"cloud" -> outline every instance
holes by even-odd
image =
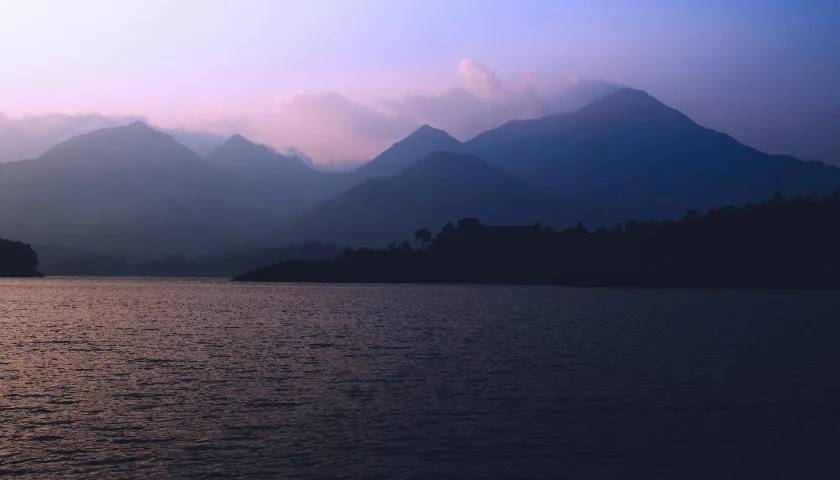
[[[404,119],[389,116],[363,104],[351,100],[336,91],[322,94],[297,93],[278,97],[279,114],[287,118],[288,124],[295,124],[299,127],[317,134],[328,135],[344,133],[372,140],[388,140],[410,128]]]
[[[472,59],[465,59],[458,63],[457,72],[462,84],[437,94],[407,94],[400,98],[387,98],[371,103],[363,103],[336,92],[316,93],[294,92],[277,95],[274,111],[263,121],[254,123],[269,126],[253,134],[258,140],[270,143],[281,149],[291,144],[310,155],[318,165],[332,166],[368,160],[422,124],[429,124],[442,129],[463,140],[514,119],[522,119],[572,111],[616,88],[611,84],[565,76],[548,79],[540,86],[534,82],[508,88],[493,71]]]
[[[496,75],[486,67],[472,60],[464,60],[459,63],[458,71],[464,86],[452,88],[436,95],[407,95],[400,100],[383,102],[393,115],[414,120],[417,124],[428,123],[445,130],[460,139],[466,140],[484,131],[501,125],[510,120],[533,118],[572,111],[614,90],[617,86],[601,81],[586,80],[571,76],[560,76],[545,80],[541,85],[533,81],[523,85],[508,87],[502,83]]]
[[[605,82],[584,80],[573,76],[560,76],[544,79],[532,78],[521,84],[507,85],[489,68],[472,59],[464,59],[457,64],[456,74],[461,84],[434,94],[413,93],[365,101],[356,99],[336,91],[322,92],[293,91],[278,94],[271,100],[242,111],[247,113],[217,117],[205,114],[177,125],[167,124],[170,133],[201,154],[207,154],[221,139],[204,131],[224,136],[240,133],[256,141],[268,144],[280,151],[304,152],[318,166],[335,169],[348,168],[370,159],[423,124],[429,124],[445,130],[462,141],[514,119],[523,119],[571,111],[616,88]],[[10,119],[0,116],[0,161],[16,160],[36,156],[57,143],[78,134],[130,122],[138,117],[109,117],[98,115],[47,115]]]
[[[481,98],[492,100],[497,98],[505,94],[502,83],[493,71],[485,66],[472,59],[464,59],[459,62],[458,69],[458,73],[460,78],[469,92]]]
[[[315,93],[292,92],[278,95],[271,111],[258,121],[252,122],[255,127],[248,132],[254,139],[270,144],[281,150],[286,150],[290,146],[312,158],[316,164],[330,168],[336,168],[343,164],[358,164],[368,159],[398,139],[410,133],[416,125],[411,119],[387,114],[370,106],[353,100],[338,92]]]

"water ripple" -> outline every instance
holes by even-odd
[[[827,292],[642,291],[543,287],[396,285],[254,285],[202,280],[130,279],[50,279],[0,282],[0,478],[573,478],[840,478],[834,447],[840,426],[840,321],[840,296]]]

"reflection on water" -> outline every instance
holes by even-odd
[[[254,285],[202,280],[96,279],[0,280],[0,476],[51,477],[244,477],[503,478],[731,478],[764,474],[785,478],[838,475],[835,434],[840,426],[840,323],[840,296],[834,292],[658,291],[489,286],[396,286]]]

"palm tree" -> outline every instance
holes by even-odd
[[[414,232],[415,237],[420,243],[421,249],[425,249],[426,245],[431,241],[432,237],[432,233],[430,229],[425,227],[419,229]]]

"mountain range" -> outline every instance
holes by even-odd
[[[236,134],[202,156],[183,145],[189,143],[140,122],[98,130],[63,141],[35,159],[0,164],[0,236],[37,244],[61,245],[86,251],[144,255],[168,253],[203,254],[235,248],[267,247],[312,240],[359,246],[376,246],[411,238],[413,230],[424,225],[436,230],[448,221],[463,217],[478,217],[485,223],[518,224],[539,222],[560,228],[582,221],[591,226],[608,226],[631,219],[652,220],[679,217],[686,211],[768,199],[777,191],[788,195],[822,195],[840,188],[840,169],[818,162],[805,162],[789,156],[764,154],[722,133],[704,127],[640,90],[619,89],[571,113],[509,122],[462,143],[441,130],[425,125],[352,173],[321,173],[297,155],[284,155]]]

